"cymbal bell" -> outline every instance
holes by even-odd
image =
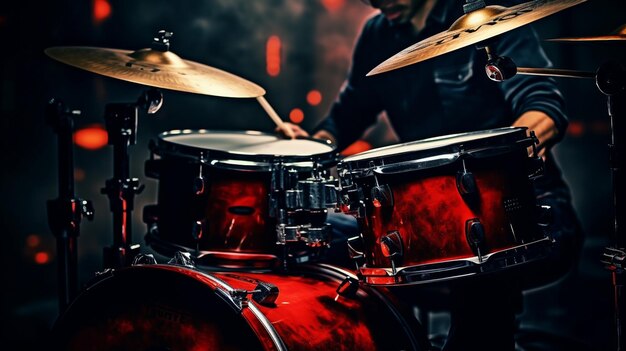
[[[366,75],[369,76],[393,70],[426,60],[488,39],[522,26],[568,8],[586,1],[587,0],[536,0],[509,7],[491,5],[468,13],[462,16],[453,23],[448,30],[425,39],[401,51],[377,66]]]
[[[66,64],[95,73],[113,78],[153,87],[185,92],[224,97],[241,98],[251,98],[265,95],[265,90],[256,84],[228,72],[192,61],[184,60],[172,52],[145,48],[135,51],[90,47],[51,47],[43,51],[50,57]]]
[[[552,39],[548,39],[548,41],[561,42],[571,42],[594,41],[621,41],[626,40],[626,23],[618,28],[608,35],[593,36],[581,37],[559,38]]]

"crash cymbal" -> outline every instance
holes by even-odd
[[[52,58],[69,65],[95,73],[110,77],[153,87],[200,94],[224,97],[243,98],[259,97],[265,94],[265,90],[254,83],[222,70],[191,61],[184,60],[172,52],[149,49],[143,49],[135,51],[90,47],[52,47],[45,50],[46,54]]]
[[[626,40],[626,24],[619,27],[609,35],[594,36],[582,37],[558,38],[552,39],[548,39],[548,41],[567,42],[590,41],[619,41]]]
[[[509,7],[492,5],[467,13],[455,21],[447,31],[435,35],[410,46],[391,57],[376,67],[367,74],[369,76],[393,70],[426,60],[485,40],[540,19],[570,7],[586,1],[587,0],[536,0]]]

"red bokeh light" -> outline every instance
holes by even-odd
[[[107,132],[102,125],[96,124],[81,129],[76,131],[74,135],[74,140],[75,144],[85,149],[92,150],[100,149],[106,145],[108,141],[108,137]]]
[[[26,245],[31,248],[37,247],[41,243],[41,239],[39,235],[35,234],[30,234],[32,235],[28,235],[26,239]]]
[[[110,17],[112,11],[110,3],[106,0],[94,0],[93,5],[93,17],[94,23],[98,24]]]
[[[37,264],[42,264],[40,265],[47,264],[50,260],[50,255],[46,252],[40,251],[35,254],[34,259]]]
[[[304,119],[304,114],[302,110],[298,108],[293,108],[295,109],[292,109],[289,115],[291,122],[298,124],[302,122]]]
[[[361,139],[356,141],[344,149],[341,153],[341,155],[346,156],[348,156],[362,152],[372,149],[372,145],[367,141]]]
[[[280,72],[281,58],[281,47],[282,43],[279,37],[275,35],[273,35],[268,38],[266,45],[266,68],[268,75],[273,77],[278,76]]]
[[[329,12],[333,12],[339,9],[344,5],[345,1],[346,0],[321,0],[322,4]]]
[[[579,137],[583,135],[584,134],[585,128],[582,122],[580,121],[570,121],[567,131],[568,134],[574,137]]]
[[[316,90],[311,90],[307,95],[307,102],[312,106],[316,106],[320,104],[322,100],[322,95],[320,91]]]

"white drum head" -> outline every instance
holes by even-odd
[[[201,130],[193,131],[181,131],[175,130],[161,134],[162,138],[168,142],[201,150],[208,150],[221,151],[233,154],[246,155],[281,156],[307,156],[328,153],[334,150],[333,146],[322,141],[318,141],[306,139],[284,139],[274,135],[251,131],[245,132],[237,132],[205,131]]]

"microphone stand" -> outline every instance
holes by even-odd
[[[104,268],[120,268],[128,265],[139,252],[140,244],[132,245],[132,212],[134,205],[134,195],[139,193],[144,189],[144,185],[139,185],[139,179],[130,177],[129,166],[130,162],[128,148],[136,143],[138,111],[140,107],[149,114],[155,114],[162,105],[163,97],[160,91],[152,88],[143,93],[135,103],[117,103],[107,104],[105,108],[105,119],[108,136],[108,143],[112,145],[114,150],[113,171],[113,178],[106,181],[105,186],[100,192],[108,196],[110,203],[110,209],[113,214],[113,246],[104,248]]]
[[[58,135],[58,182],[59,194],[58,198],[47,202],[48,224],[57,241],[58,283],[59,311],[63,311],[77,295],[78,290],[77,267],[77,239],[80,234],[80,225],[82,217],[86,216],[89,220],[93,220],[94,210],[91,201],[75,198],[74,193],[73,135],[74,127],[74,117],[79,116],[81,111],[75,110],[70,110],[61,102],[52,98],[47,104],[45,113],[46,121]]]
[[[517,74],[579,78],[593,78],[599,91],[607,97],[607,105],[610,122],[611,138],[609,145],[609,165],[611,173],[613,205],[613,231],[611,239],[611,245],[605,248],[601,261],[611,273],[612,278],[614,315],[616,346],[616,351],[626,351],[626,344],[624,330],[624,319],[626,315],[624,299],[626,248],[626,232],[624,234],[626,209],[626,65],[614,61],[609,61],[602,64],[595,73],[591,72],[544,68],[537,68],[517,67],[510,58],[496,55],[487,45],[485,49],[488,56],[488,61],[485,67],[486,73],[490,79],[499,82],[510,78]]]

